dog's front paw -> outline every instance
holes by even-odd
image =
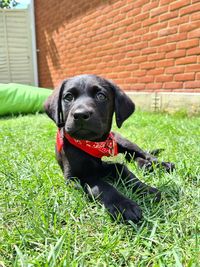
[[[175,164],[170,162],[161,162],[161,166],[165,169],[165,171],[169,173],[175,170]]]
[[[154,171],[155,168],[162,168],[167,172],[169,173],[175,170],[175,164],[170,162],[160,162],[156,159],[149,159],[137,158],[136,161],[139,167],[145,171],[146,172],[150,172]]]
[[[136,158],[136,161],[139,167],[140,168],[144,170],[149,172],[153,171],[152,161],[145,159],[141,158],[137,157],[139,158]]]
[[[118,216],[122,216],[122,217],[125,221],[129,221],[129,220],[135,223],[138,223],[142,218],[142,212],[139,206],[134,202],[126,198],[122,198],[108,205],[108,207],[107,207],[109,212],[115,220],[116,219],[120,217]]]

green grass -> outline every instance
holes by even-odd
[[[121,188],[124,194],[136,200],[143,209],[144,219],[141,225],[125,224],[112,221],[104,207],[89,200],[82,190],[75,189],[72,184],[66,185],[61,172],[54,157],[54,147],[56,127],[45,115],[33,115],[21,117],[5,118],[0,120],[0,179],[1,183],[0,190],[0,266],[126,266],[168,266],[184,266],[191,267],[198,266],[199,246],[200,190],[200,177],[199,173],[200,159],[200,118],[181,115],[156,114],[136,112],[124,125],[119,132],[145,149],[166,148],[159,158],[176,163],[176,171],[169,175],[159,170],[152,174],[145,175],[133,163],[128,165],[140,179],[159,188],[162,192],[163,198],[159,204],[155,204],[146,200],[138,199],[126,188]]]

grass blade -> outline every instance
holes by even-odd
[[[56,246],[52,246],[52,247],[47,258],[47,261],[49,265],[47,266],[56,266],[56,261],[59,256],[61,252],[62,248],[67,232],[65,232],[59,239],[55,245]]]

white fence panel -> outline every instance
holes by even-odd
[[[30,13],[29,9],[17,10],[9,10],[1,9],[0,12],[0,83],[8,83],[10,82],[34,85],[33,59],[32,42],[31,24],[30,19]]]

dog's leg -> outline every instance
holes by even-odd
[[[154,199],[156,202],[160,201],[161,195],[161,194],[158,189],[157,189],[154,187],[152,187],[142,182],[124,165],[119,163],[113,164],[104,163],[105,169],[107,169],[107,172],[109,179],[115,180],[120,179],[122,179],[123,183],[128,187],[130,186],[133,192],[137,193],[138,195],[142,196],[150,194],[154,195]]]
[[[119,193],[113,186],[106,182],[93,177],[85,179],[80,179],[81,184],[83,187],[86,193],[91,197],[93,197],[100,200],[100,201],[107,209],[112,216],[112,217],[116,219],[121,216],[122,216],[125,221],[129,220],[135,222],[133,223],[137,223],[141,220],[142,216],[142,212],[140,208],[136,203]]]
[[[158,159],[149,153],[144,151],[135,144],[124,138],[118,134],[115,133],[115,138],[118,144],[119,153],[121,153],[125,154],[125,156],[126,160],[130,162],[133,158],[135,160],[140,168],[143,168],[150,171],[152,170],[154,166],[161,167],[162,167],[168,172],[170,172],[174,170],[175,166],[173,163],[167,162],[159,162]]]
[[[142,218],[142,213],[140,208],[136,203],[119,193],[113,186],[106,182],[100,179],[108,174],[107,169],[103,164],[99,170],[97,166],[97,171],[98,175],[90,177],[89,173],[86,177],[88,178],[79,177],[80,182],[85,191],[89,196],[100,200],[100,201],[108,210],[112,217],[116,219],[121,215],[125,221],[130,220],[137,224]],[[62,158],[62,164],[60,164],[62,168],[64,175],[65,179],[67,180],[75,176],[71,173],[68,162],[66,157],[60,158],[56,157],[61,161]]]

